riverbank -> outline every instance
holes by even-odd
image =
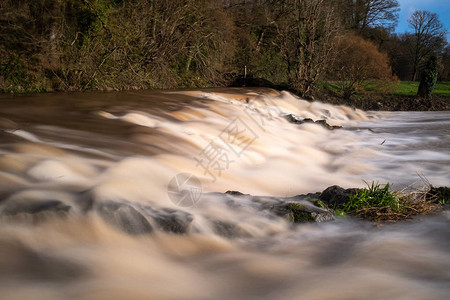
[[[377,96],[373,95],[366,97],[347,99],[328,94],[321,94],[314,97],[315,100],[336,105],[346,105],[364,110],[385,111],[445,111],[450,110],[450,97],[440,96],[433,96],[429,99],[420,98],[416,96],[400,95],[383,95]]]
[[[314,95],[306,99],[309,101],[317,101],[337,105],[345,105],[363,110],[382,111],[445,111],[450,110],[450,96],[445,94],[439,93],[435,94],[429,99],[420,98],[408,92],[404,93],[388,94],[369,93],[356,95],[350,99],[345,99],[334,91],[329,90],[319,89],[312,94]],[[93,90],[86,90],[74,88],[66,90],[38,89],[34,89],[30,90],[26,89],[0,89],[0,96],[6,97],[11,96],[23,96],[36,94],[76,92],[99,92],[138,91],[153,90],[144,86],[130,85],[117,88],[106,87]],[[265,87],[272,88],[280,91],[287,90],[294,94],[296,93],[285,86],[276,86],[264,81],[264,84],[258,87]],[[192,89],[202,87],[189,85],[190,86],[182,86],[181,89]],[[176,91],[176,89],[169,89],[165,91]],[[211,88],[209,85],[202,88]]]
[[[390,111],[441,111],[450,110],[450,82],[437,82],[431,98],[427,99],[416,97],[417,93],[419,82],[403,81],[379,84],[375,82],[367,82],[362,85],[359,91],[354,93],[349,99],[344,99],[342,88],[340,82],[319,82],[313,94],[314,99],[337,105],[347,105],[365,110]]]

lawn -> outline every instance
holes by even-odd
[[[396,96],[415,96],[418,90],[419,82],[407,81],[401,81],[397,84],[393,82],[385,86],[387,93]],[[330,92],[336,95],[342,95],[342,89],[340,83],[336,81],[325,81],[318,83],[318,87],[323,90]],[[450,97],[450,82],[437,82],[433,91],[433,95],[444,97]],[[379,94],[383,89],[380,85],[370,81],[366,81],[363,85],[366,94]],[[364,93],[358,92],[354,95],[359,96]],[[391,93],[388,92],[390,89]]]
[[[400,96],[404,95],[405,96],[409,96],[416,95],[418,90],[419,82],[407,81],[401,81],[398,85],[397,89],[394,94]],[[434,95],[441,96],[450,97],[450,82],[438,82],[435,86],[433,93]]]

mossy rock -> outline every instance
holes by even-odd
[[[301,201],[299,202],[286,202],[274,205],[269,208],[275,215],[282,217],[293,223],[318,222],[322,222],[329,221],[333,220],[333,214],[329,210],[325,209],[315,206],[312,202],[308,201]]]
[[[305,210],[304,206],[298,203],[290,203],[286,206],[289,211],[289,217],[292,221],[294,223],[315,222],[315,218],[311,212]]]

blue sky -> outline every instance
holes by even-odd
[[[450,0],[398,0],[400,5],[399,20],[398,25],[396,28],[396,33],[403,33],[411,30],[408,26],[407,20],[412,13],[416,10],[427,10],[431,12],[439,14],[439,19],[444,25],[448,31],[447,38],[447,42],[450,42]]]

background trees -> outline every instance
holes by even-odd
[[[270,23],[274,26],[277,35],[276,39],[286,67],[286,72],[291,88],[298,92],[300,95],[304,96],[309,94],[314,84],[325,69],[333,52],[334,46],[333,39],[338,34],[339,28],[338,18],[335,13],[335,8],[328,3],[330,2],[323,0],[305,0],[301,1],[291,0],[273,1],[270,8]]]
[[[439,20],[437,14],[422,10],[419,10],[414,12],[408,20],[410,27],[415,31],[411,37],[410,51],[413,58],[413,71],[411,80],[416,81],[417,71],[423,63],[434,51],[438,51],[445,46],[445,38],[446,30],[442,23]]]
[[[350,63],[359,60],[371,67],[372,72],[365,70],[365,74],[379,74],[376,64],[368,63],[373,60],[385,67],[385,57],[381,58],[380,53],[387,53],[392,74],[402,79],[416,79],[423,69],[425,63],[432,54],[436,55],[441,79],[448,78],[449,61],[445,38],[445,30],[435,14],[424,11],[415,12],[410,19],[411,29],[415,32],[398,35],[392,34],[392,28],[397,24],[398,0],[127,0],[2,0],[0,4],[0,91],[11,92],[61,90],[198,87],[225,85],[244,72],[289,88],[304,96],[309,96],[315,89],[318,81],[341,79],[350,84]],[[347,88],[349,93],[356,88],[354,83]],[[343,47],[342,40],[353,47]],[[348,55],[355,55],[355,60],[348,60]]]
[[[7,0],[0,4],[0,63],[0,84],[4,90],[34,90],[44,89],[65,90],[143,88],[170,88],[182,86],[202,86],[223,84],[223,76],[227,71],[233,56],[235,41],[233,35],[234,24],[225,11],[222,2],[218,0],[175,0],[171,1],[153,0],[134,1],[108,0],[21,0],[17,1]]]
[[[343,22],[347,28],[361,32],[363,32],[369,28],[375,28],[380,27],[393,29],[395,26],[398,18],[399,4],[397,0],[338,0],[337,4],[340,9]]]

